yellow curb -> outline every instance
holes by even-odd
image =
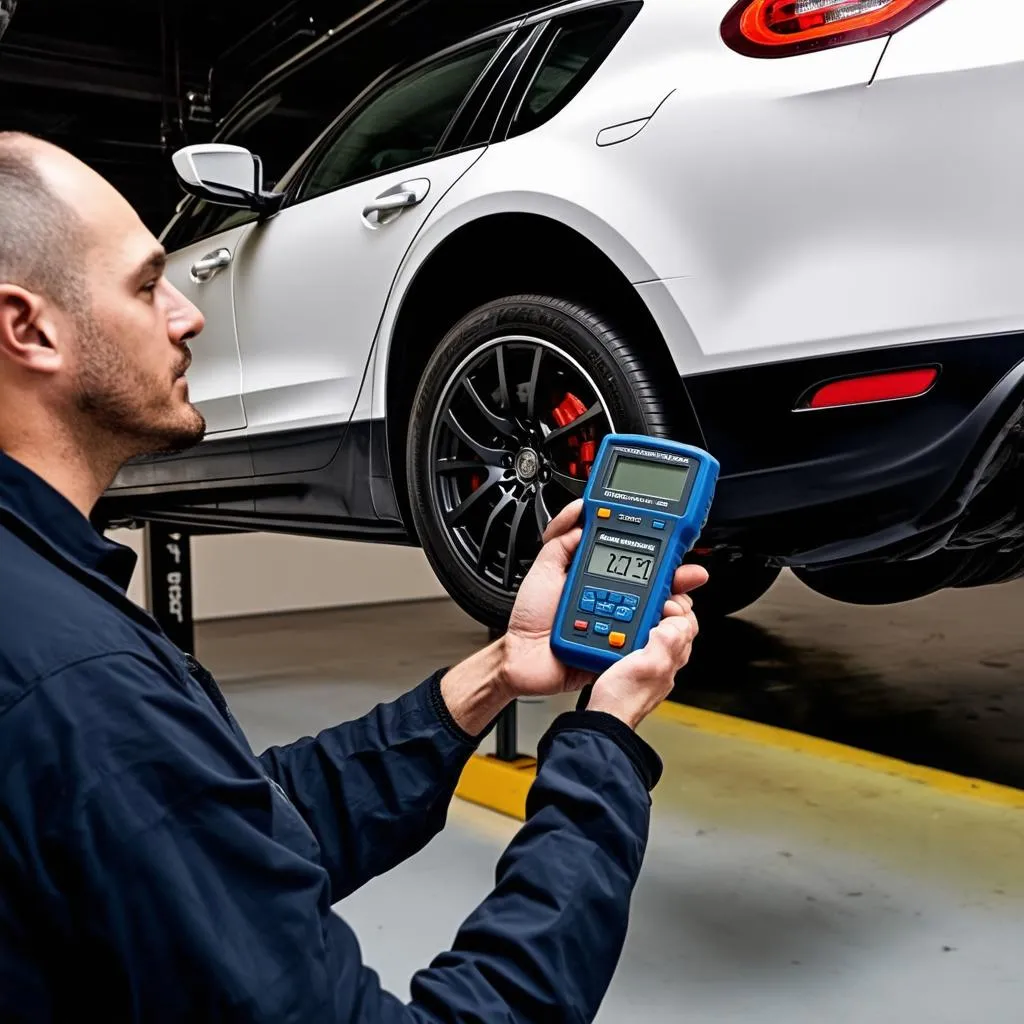
[[[853,766],[918,783],[940,792],[1013,809],[1024,809],[1024,791],[1007,786],[912,763],[790,730],[673,702],[664,702],[654,713],[654,717],[708,733]],[[535,778],[536,762],[534,758],[522,757],[512,762],[500,761],[492,755],[475,755],[466,766],[456,790],[456,796],[520,820],[525,820],[526,795]]]
[[[853,766],[918,783],[940,792],[1013,809],[1024,809],[1024,791],[990,782],[912,763],[790,730],[677,703],[665,702],[654,713],[654,717],[708,733]],[[534,758],[523,757],[511,762],[500,761],[492,755],[475,755],[466,765],[455,792],[458,797],[519,820],[525,820],[526,795],[535,778],[536,762]]]
[[[919,783],[941,792],[961,797],[967,797],[1004,807],[1024,809],[1024,791],[1010,787],[915,764],[793,731],[677,703],[665,702],[653,713],[657,717],[707,733],[736,739],[850,765]]]
[[[510,762],[502,761],[492,755],[474,755],[465,767],[454,794],[469,802],[481,805],[502,814],[525,821],[525,809],[527,793],[534,780],[536,772],[536,759],[525,756]]]

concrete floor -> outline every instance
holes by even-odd
[[[643,728],[666,761],[666,775],[656,791],[652,842],[636,896],[626,951],[598,1021],[947,1022],[951,1024],[1001,1024],[1021,1020],[1024,988],[1019,962],[1024,943],[1024,811],[943,793],[900,777],[710,733],[658,717]],[[786,575],[763,601],[721,628],[703,630],[694,660],[679,681],[677,699],[737,715],[800,728],[911,759],[1015,784],[1024,784],[1024,702],[1015,683],[1024,660],[1017,619],[1024,610],[1024,585],[945,594],[896,608],[856,609],[817,598]],[[309,733],[387,699],[485,642],[481,629],[446,601],[200,624],[197,653],[221,680],[233,708],[257,749]],[[519,823],[456,800],[446,830],[421,854],[336,907],[358,930],[367,960],[390,988],[405,997],[410,975],[447,945],[459,924],[491,887],[496,860]],[[529,750],[558,705],[536,704],[522,707],[521,749]]]

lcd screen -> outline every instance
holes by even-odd
[[[650,579],[655,558],[653,554],[625,550],[621,548],[596,543],[592,550],[587,572],[594,574],[646,586]]]
[[[682,496],[690,466],[672,465],[647,460],[626,458],[620,456],[617,460],[607,489],[673,501],[678,501]]]

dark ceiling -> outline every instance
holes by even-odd
[[[161,228],[182,195],[170,173],[169,153],[182,144],[209,140],[224,116],[257,82],[331,31],[330,106],[337,110],[366,83],[395,62],[421,55],[493,23],[543,5],[530,0],[201,0],[0,0],[0,32],[7,12],[11,17],[0,41],[0,128],[27,131],[62,145],[105,175],[128,197],[154,232]],[[323,95],[309,100],[324,105]]]

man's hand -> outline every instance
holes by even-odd
[[[456,722],[469,734],[476,735],[514,698],[531,696],[538,697],[578,691],[590,683],[596,683],[587,708],[611,713],[633,728],[671,692],[676,672],[686,664],[698,630],[689,593],[708,580],[707,570],[697,565],[684,565],[676,571],[671,595],[663,610],[663,620],[652,632],[644,649],[633,652],[600,676],[563,665],[550,650],[550,634],[572,560],[582,538],[582,527],[577,524],[584,504],[579,499],[567,506],[552,520],[544,534],[544,545],[520,587],[505,636],[452,668],[442,680],[442,695]]]
[[[505,636],[504,678],[511,696],[547,696],[580,690],[595,679],[595,674],[565,666],[554,655],[550,646],[550,636],[570,565],[582,537],[582,529],[578,524],[583,504],[582,500],[576,500],[564,508],[549,524],[543,538],[544,544],[519,589]]]
[[[692,582],[701,574],[707,579],[706,570],[696,566],[686,565],[677,570],[675,584],[678,589],[665,604],[662,621],[650,631],[647,643],[643,648],[633,651],[603,673],[597,681],[587,705],[588,709],[612,714],[634,729],[671,693],[676,673],[689,662],[693,642],[698,632],[698,624],[692,609],[692,600],[686,591],[701,584]]]
[[[610,712],[633,728],[671,692],[676,673],[687,663],[698,628],[689,592],[706,583],[708,572],[698,565],[682,565],[675,574],[671,595],[664,605],[662,622],[652,630],[645,648],[631,653],[597,679],[594,674],[565,666],[555,657],[550,646],[550,635],[571,562],[583,535],[578,523],[583,502],[578,500],[567,506],[547,527],[543,547],[520,589],[506,633],[503,678],[511,696],[544,696],[576,691],[595,681],[588,709]]]

